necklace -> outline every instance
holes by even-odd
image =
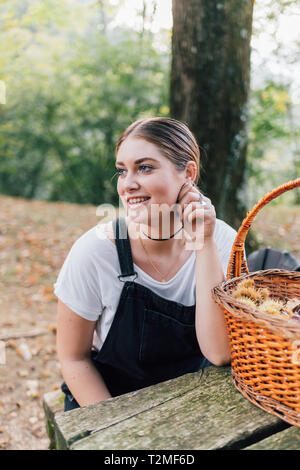
[[[163,239],[157,238],[153,238],[143,232],[142,233],[149,239],[156,241],[165,241],[171,239],[178,233],[183,229],[183,224],[182,227],[178,228],[180,229],[178,230],[168,238],[161,238]]]
[[[139,239],[144,250],[146,254],[147,258],[151,265],[155,270],[161,277],[161,281],[159,282],[166,282],[166,279],[168,275],[171,271],[173,267],[173,265],[163,277],[163,275],[158,269],[152,262],[146,249],[146,247],[145,247],[141,237],[139,237]]]

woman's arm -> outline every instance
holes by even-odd
[[[224,275],[222,266],[219,258],[216,243],[212,237],[205,240],[203,248],[196,251],[196,331],[197,337],[201,351],[208,360],[215,365],[220,366],[230,363],[230,349],[225,320],[223,311],[213,299],[211,293],[212,288],[224,280]]]
[[[87,320],[81,317],[74,312],[62,302],[58,300],[57,339],[57,349],[63,377],[72,394],[81,407],[112,398],[101,376],[94,366],[90,357],[94,331],[96,322]]]
[[[214,232],[216,220],[216,215],[214,207],[211,203],[210,199],[200,194],[196,188],[189,184],[183,191],[180,199],[181,204],[185,203],[183,212],[184,228],[184,232],[188,241],[186,248],[195,250],[196,258],[196,317],[195,321],[197,338],[201,350],[205,357],[212,363],[216,365],[224,365],[230,363],[230,347],[223,310],[213,300],[211,293],[212,288],[224,280],[224,275],[222,266],[218,254],[218,250],[214,238]]]

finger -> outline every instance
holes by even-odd
[[[187,192],[191,191],[191,190],[195,192],[196,193],[200,193],[199,189],[194,182],[193,183],[190,179],[184,183],[181,188],[179,192],[179,197],[182,198],[186,193]]]
[[[187,205],[193,201],[195,202],[200,197],[198,196],[197,196],[195,192],[191,191],[191,186],[188,182],[186,186],[182,191],[181,196],[177,203],[176,204],[178,212],[182,217],[182,215],[184,210],[186,205]]]
[[[215,210],[215,209],[209,198],[205,196],[201,193],[200,194],[200,203],[206,208]]]
[[[215,211],[213,206],[207,206],[199,205],[199,203],[189,203],[191,204],[187,205],[183,213],[183,218],[182,216],[183,223],[185,223],[190,224],[192,220],[193,221],[197,219],[201,220],[201,219],[205,220],[214,219],[216,216]]]
[[[188,193],[192,191],[193,188],[192,187],[190,184],[191,183],[187,183],[182,187],[179,198],[179,202],[180,202],[185,198]]]
[[[185,182],[185,184],[184,182],[180,189],[177,197],[177,201],[175,202],[179,203],[185,193],[184,192],[184,188],[188,188],[190,185],[190,183],[189,182]]]
[[[205,196],[201,193],[200,192],[202,200],[208,204],[211,204],[211,200],[207,197]]]
[[[191,223],[197,218],[199,220],[204,220],[204,210],[201,208],[199,208],[192,211],[192,212],[188,214],[187,219],[189,223]]]
[[[207,205],[204,201],[200,201],[199,198],[192,197],[194,199],[183,203],[183,211],[185,211],[190,207],[189,211],[190,210],[197,208],[203,208],[204,210],[208,210],[212,207],[214,206],[210,205]]]
[[[199,211],[198,214],[204,213],[206,206],[203,206],[197,202],[194,201],[186,205],[185,206],[183,213],[183,217],[185,220],[189,220],[187,219],[191,212],[198,210]]]
[[[200,202],[200,195],[199,191],[192,189],[186,191],[185,192],[182,196],[181,201],[180,199],[180,204],[187,204],[191,202]]]

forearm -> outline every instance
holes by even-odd
[[[61,361],[61,369],[64,379],[72,394],[81,407],[102,401],[112,397],[111,396],[101,376],[89,358],[79,360],[69,360]]]
[[[224,280],[224,275],[221,263],[218,254],[217,247],[213,239],[208,239],[201,250],[196,252],[196,333],[200,348],[205,357],[211,362],[216,365],[224,365],[230,362],[230,349],[223,310],[214,302],[211,293],[212,288]]]

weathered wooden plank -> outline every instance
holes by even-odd
[[[202,371],[193,374],[189,374],[149,387],[117,397],[92,405],[64,413],[58,413],[55,415],[56,443],[57,448],[63,449],[71,446],[73,442],[91,434],[91,433],[113,425],[145,411],[185,393],[199,386],[201,378]]]
[[[122,407],[116,406],[114,410],[114,419],[107,422],[101,429],[97,429],[97,422],[102,421],[103,411],[106,402],[108,411],[112,404],[106,401],[94,408],[94,419],[91,423],[89,436],[73,441],[71,449],[118,449],[185,450],[208,449],[241,448],[263,437],[285,428],[287,425],[278,418],[263,411],[246,400],[233,386],[231,380],[230,368],[209,367],[204,370],[199,385],[167,399],[160,401],[159,397],[167,383],[137,392],[132,403],[136,409],[143,392],[143,401],[147,400],[147,394],[157,395],[157,402],[126,419],[119,419],[117,414],[122,412]],[[66,417],[60,415],[57,420],[57,424],[62,435],[66,435]],[[79,414],[77,419],[73,421],[73,425],[79,426]],[[88,406],[86,410],[82,409],[81,419],[86,412],[90,411]],[[190,377],[200,377],[197,372]],[[169,392],[165,390],[165,399]],[[186,380],[187,375],[180,378]]]
[[[55,390],[57,391],[49,392],[43,396],[43,406],[45,414],[46,424],[46,428],[50,441],[50,448],[52,449],[56,447],[55,441],[54,422],[54,418],[56,413],[63,411],[64,407],[64,395],[61,390]]]
[[[282,431],[277,433],[261,441],[246,448],[245,450],[300,450],[300,429],[294,426]]]

